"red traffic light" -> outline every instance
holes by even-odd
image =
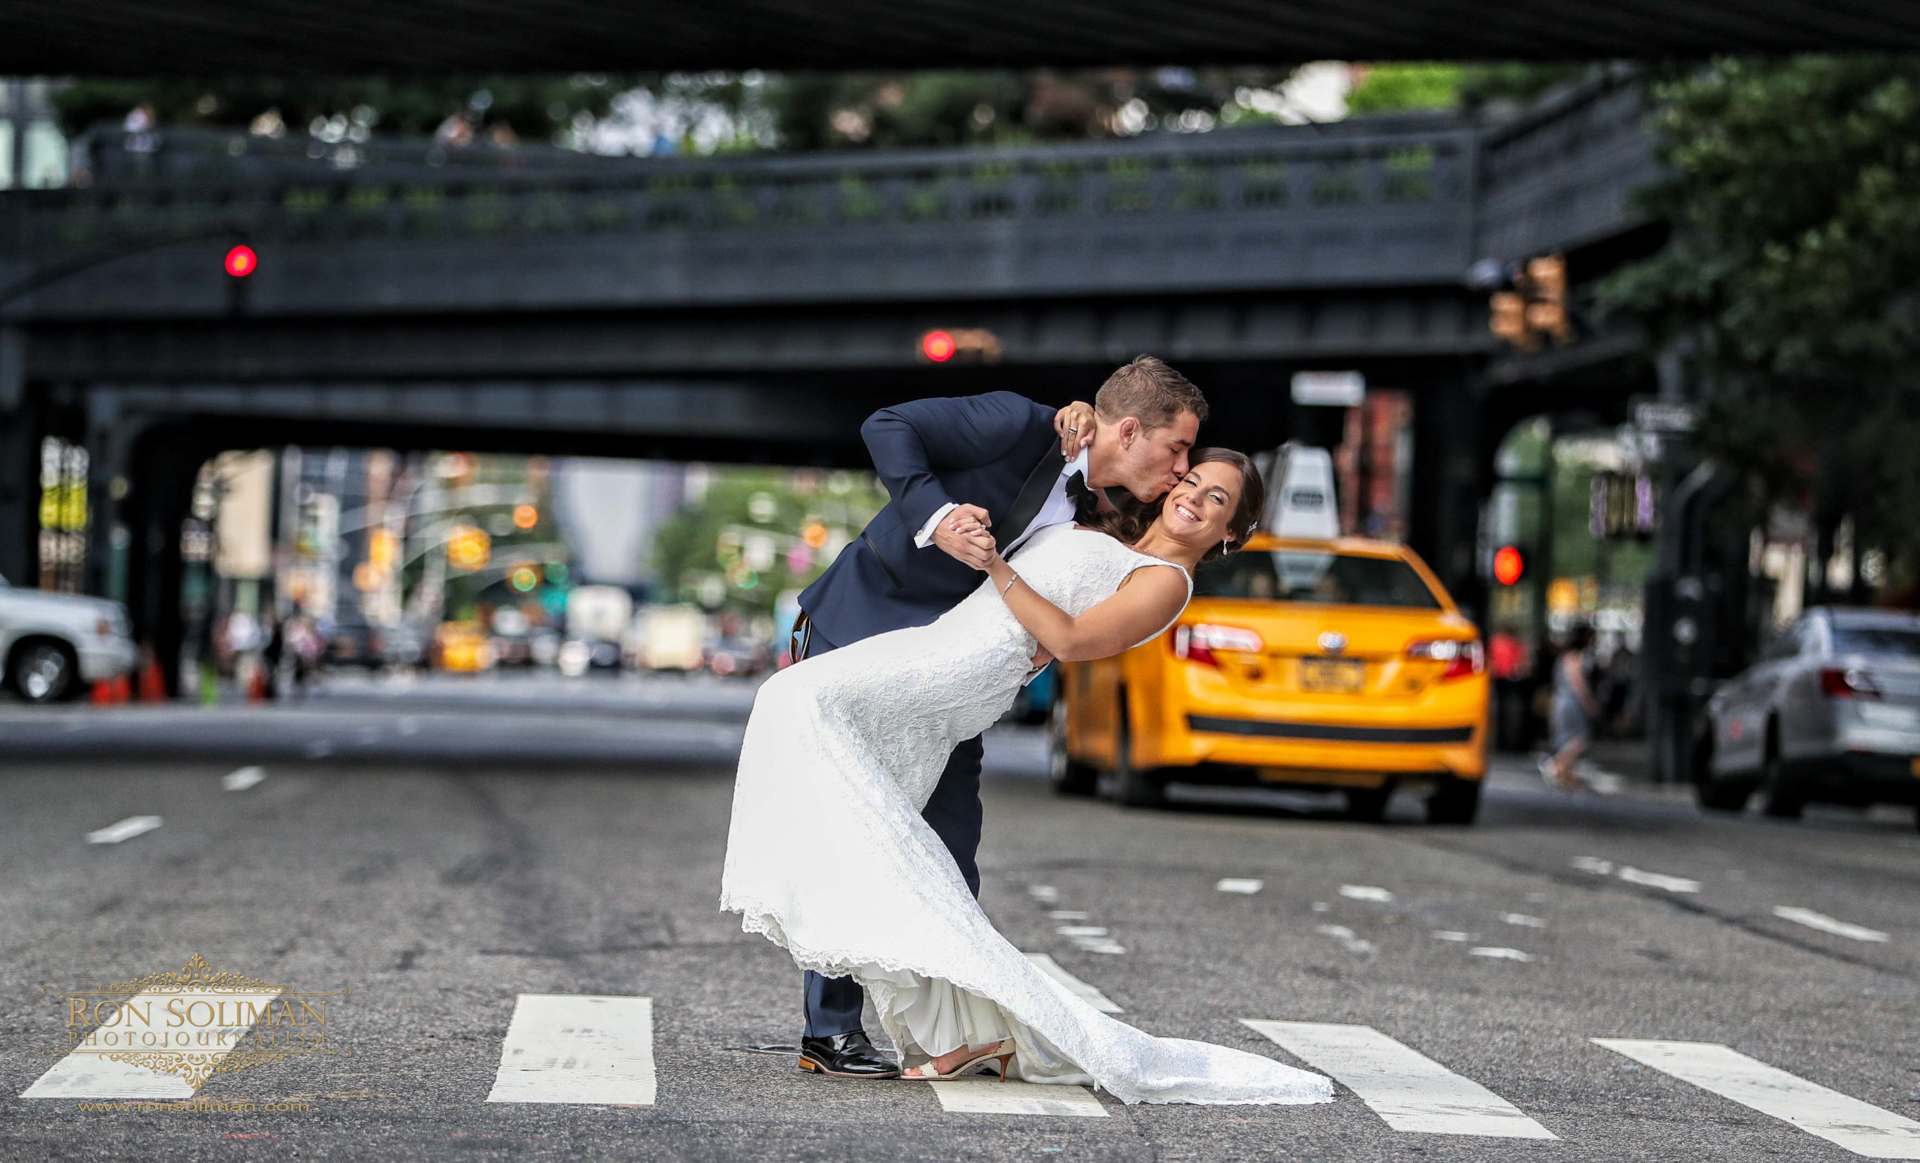
[[[1495,553],[1493,561],[1493,572],[1495,580],[1500,584],[1510,586],[1516,584],[1523,574],[1524,564],[1521,552],[1515,546],[1503,546]]]
[[[257,268],[258,262],[257,256],[253,249],[245,245],[236,245],[227,252],[224,263],[224,268],[229,275],[238,278],[248,277]]]
[[[945,362],[953,357],[957,349],[956,341],[949,332],[942,330],[934,330],[925,334],[921,341],[921,349],[926,358],[934,362]]]

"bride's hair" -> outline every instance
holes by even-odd
[[[1265,508],[1265,486],[1261,473],[1250,459],[1238,451],[1219,447],[1194,449],[1189,455],[1190,468],[1207,463],[1228,463],[1240,471],[1242,486],[1230,527],[1235,536],[1232,541],[1213,545],[1199,560],[1204,564],[1243,548]],[[1116,512],[1098,512],[1087,518],[1087,524],[1130,544],[1138,540],[1161,514],[1166,500],[1166,494],[1154,502],[1144,503],[1121,491]]]

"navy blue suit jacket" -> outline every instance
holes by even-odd
[[[978,587],[984,574],[949,556],[935,544],[917,548],[913,539],[934,512],[948,502],[978,505],[988,511],[993,533],[1003,545],[1021,532],[1001,524],[1027,479],[1047,456],[1059,468],[1065,464],[1053,425],[1055,410],[1008,391],[968,397],[923,399],[880,410],[866,420],[860,431],[891,500],[798,600],[822,636],[838,646],[899,628],[928,624]]]

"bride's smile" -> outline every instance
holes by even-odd
[[[1224,460],[1195,463],[1166,497],[1160,516],[1136,542],[1135,549],[1191,566],[1216,545],[1232,541],[1235,519],[1243,486],[1242,474],[1235,465]]]

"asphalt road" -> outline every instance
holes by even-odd
[[[1352,825],[1320,801],[1272,795],[1186,796],[1171,810],[1144,813],[1050,794],[1036,730],[1002,728],[989,739],[983,903],[1006,935],[1102,995],[1143,1030],[1228,1044],[1335,1075],[1338,1100],[1309,1107],[1134,1107],[1071,1088],[831,1081],[803,1074],[786,1058],[736,1049],[798,1038],[799,977],[782,951],[716,910],[734,751],[751,688],[727,683],[337,685],[304,707],[0,709],[0,1159],[768,1159],[1829,1160],[1920,1156],[1920,845],[1910,814],[1811,810],[1803,823],[1704,817],[1671,790],[1574,799],[1545,788],[1518,759],[1500,764],[1478,827],[1429,829],[1406,802],[1383,825]],[[93,1109],[151,1069],[79,1070],[67,1052],[65,991],[180,971],[197,954],[212,968],[331,998],[328,1055],[306,1054],[213,1074],[194,1095],[147,1110]],[[610,1025],[588,1036],[546,997],[604,997]],[[1059,1113],[980,1113],[948,1108],[1007,1095]],[[161,824],[108,844],[87,835],[144,815]],[[589,1059],[618,1075],[613,1090],[586,1090]],[[1709,1048],[1604,1047],[1593,1039],[1707,1044]]]

